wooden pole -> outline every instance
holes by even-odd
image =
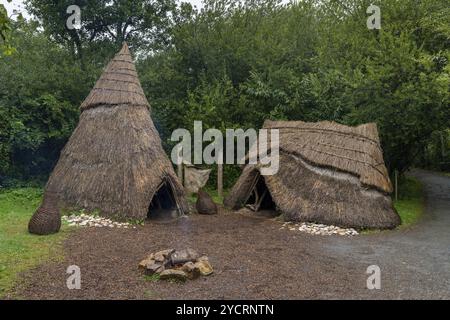
[[[223,164],[218,164],[217,182],[218,194],[221,199],[223,196]]]
[[[394,171],[395,187],[395,200],[398,201],[398,171],[396,170]]]
[[[179,179],[182,186],[184,186],[183,171],[183,161],[181,153],[182,152],[181,147],[179,151],[178,150],[178,154],[179,160],[178,158],[179,164],[177,166],[177,174]]]
[[[221,151],[219,151],[218,156],[218,163],[217,182],[218,196],[221,198],[223,198],[223,152]]]
[[[181,185],[185,186],[184,185],[183,172],[183,163],[182,163],[177,166],[178,172],[177,174],[179,178]]]

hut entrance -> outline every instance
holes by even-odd
[[[147,218],[152,219],[162,220],[166,220],[175,218],[179,216],[179,211],[178,207],[171,184],[166,180],[159,186],[159,188],[155,193],[150,204],[149,209],[147,214]]]
[[[276,207],[269,190],[266,185],[264,177],[258,174],[254,182],[252,190],[246,202],[246,207],[258,214],[259,216],[275,217],[279,215],[279,211],[278,213]]]

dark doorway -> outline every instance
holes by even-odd
[[[258,215],[270,217],[275,217],[279,215],[279,213],[273,200],[269,190],[266,185],[264,177],[260,175],[257,176],[256,182],[246,203],[246,207],[258,214]]]
[[[178,208],[172,188],[168,181],[164,181],[155,193],[149,207],[147,218],[151,219],[162,220],[168,220],[176,218],[179,216],[179,212]]]

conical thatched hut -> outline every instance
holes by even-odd
[[[392,186],[384,163],[376,124],[366,124],[355,127],[350,127],[331,122],[306,123],[301,121],[283,122],[266,121],[264,129],[278,129],[280,137],[280,166],[277,174],[270,176],[261,176],[257,165],[247,165],[237,182],[224,202],[226,206],[235,210],[246,206],[254,210],[275,209],[283,213],[286,221],[313,222],[356,228],[393,228],[400,224],[400,219],[393,206],[389,195],[392,191]]]
[[[105,216],[127,219],[142,219],[151,216],[153,212],[167,211],[171,214],[181,214],[188,211],[188,205],[184,195],[184,191],[162,146],[160,138],[151,119],[148,102],[141,87],[135,67],[127,45],[125,43],[122,50],[112,59],[89,95],[82,104],[79,123],[62,152],[59,160],[45,188],[57,194],[61,206],[72,208],[84,208],[91,211],[98,210]]]

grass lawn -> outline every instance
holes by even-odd
[[[63,225],[62,230],[58,234],[47,236],[38,236],[29,234],[27,228],[29,219],[39,205],[42,197],[42,190],[37,188],[23,188],[19,189],[4,190],[0,194],[0,297],[6,294],[13,286],[18,274],[41,263],[51,259],[61,259],[63,256],[62,245],[62,240],[69,234],[69,227]]]
[[[404,177],[399,184],[399,199],[396,201],[394,201],[394,205],[400,216],[402,221],[400,228],[408,227],[414,224],[418,221],[422,214],[424,208],[423,195],[423,189],[421,183],[416,179],[412,177]]]

